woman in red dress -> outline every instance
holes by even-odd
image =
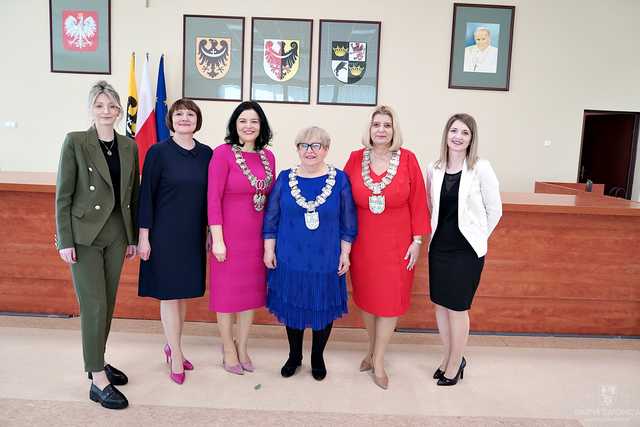
[[[409,306],[415,266],[422,242],[422,236],[430,233],[429,217],[425,184],[418,161],[412,152],[401,147],[402,138],[396,113],[389,106],[379,106],[372,112],[369,126],[363,136],[364,149],[352,152],[344,170],[349,175],[358,215],[359,232],[353,244],[351,255],[351,279],[355,304],[360,308],[369,338],[369,349],[360,366],[361,371],[373,371],[373,381],[384,390],[388,387],[388,377],[384,369],[384,354],[399,317],[406,312]]]

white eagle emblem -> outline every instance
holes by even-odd
[[[63,18],[63,24],[64,44],[67,49],[72,50],[95,50],[97,47],[97,41],[96,37],[98,32],[97,15],[95,12],[76,11],[65,12]]]

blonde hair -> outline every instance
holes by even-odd
[[[330,146],[331,140],[330,136],[327,131],[319,127],[315,126],[311,126],[302,129],[298,133],[295,139],[295,144],[296,146],[301,143],[320,142],[324,148],[328,148]]]
[[[363,133],[362,140],[362,144],[367,148],[372,148],[373,143],[370,134],[371,126],[376,115],[385,115],[391,118],[393,129],[393,135],[391,145],[388,151],[395,151],[399,150],[403,142],[402,134],[400,128],[397,114],[391,107],[384,105],[380,105],[375,108],[371,114],[369,122]]]
[[[122,118],[123,114],[123,108],[120,99],[119,95],[112,85],[110,85],[107,81],[102,80],[97,82],[91,87],[88,98],[88,108],[90,112],[93,106],[96,101],[97,97],[102,94],[106,95],[107,97],[117,105],[120,111],[118,116],[118,120]]]
[[[467,169],[472,169],[478,160],[477,147],[478,149],[478,135],[477,124],[475,120],[471,115],[464,113],[456,113],[449,118],[446,123],[443,132],[440,154],[439,158],[434,165],[437,168],[445,168],[446,170],[448,159],[448,147],[447,143],[448,133],[451,127],[455,121],[460,121],[468,127],[471,133],[471,139],[466,151],[466,155]]]

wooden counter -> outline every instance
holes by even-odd
[[[562,194],[502,193],[504,214],[491,239],[482,279],[471,313],[471,330],[499,332],[640,335],[640,203],[588,194]],[[54,245],[55,224],[54,211],[55,173],[14,173],[0,172],[0,311],[78,315],[78,310],[68,268],[59,258]],[[159,314],[158,301],[137,296],[138,260],[125,263],[115,316],[119,317],[157,319]],[[426,256],[424,247],[417,269],[410,311],[400,319],[399,328],[435,329],[433,310],[429,301]],[[208,295],[189,302],[188,320],[215,321],[215,315],[208,312]],[[335,326],[362,327],[357,310],[350,301],[350,314],[337,322]],[[277,323],[265,309],[257,311],[257,323]]]

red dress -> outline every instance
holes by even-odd
[[[406,312],[410,303],[410,295],[415,269],[410,271],[406,269],[408,261],[404,257],[414,235],[430,235],[430,224],[425,183],[417,159],[411,151],[402,148],[398,170],[392,181],[382,192],[385,197],[385,210],[380,214],[373,214],[369,209],[369,197],[372,193],[364,184],[362,176],[362,161],[364,149],[352,152],[344,170],[350,178],[353,196],[357,208],[358,218],[358,234],[352,246],[350,271],[354,302],[361,309],[376,316],[393,317],[400,316]],[[386,174],[378,175],[371,171],[371,178],[378,183]]]

